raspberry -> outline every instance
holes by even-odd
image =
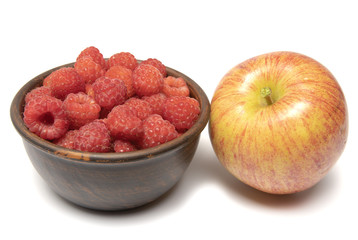
[[[149,103],[148,102],[141,99],[135,98],[130,98],[123,104],[129,106],[135,109],[137,114],[135,115],[142,120],[146,118],[150,115],[153,114],[153,111]]]
[[[142,98],[143,100],[148,102],[150,105],[153,111],[153,114],[163,115],[162,114],[163,105],[166,99],[167,99],[166,95],[162,93],[158,93],[150,96],[145,96]]]
[[[104,59],[102,54],[100,52],[96,47],[91,46],[89,47],[88,47],[81,52],[77,58],[76,61],[77,62],[80,58],[88,56],[92,58],[94,62],[100,65],[103,69],[107,69],[106,66],[107,66],[106,63],[105,59]]]
[[[40,86],[42,87],[38,87],[32,90],[28,93],[26,94],[25,99],[25,103],[27,103],[32,99],[40,95],[45,95],[52,96],[52,92],[50,88],[45,86]]]
[[[103,122],[99,121],[93,121],[83,126],[79,129],[77,133],[74,137],[74,149],[81,151],[94,152],[102,153],[111,151],[111,139],[110,134],[106,126]]]
[[[114,151],[118,153],[129,152],[138,150],[137,149],[131,142],[122,140],[115,140],[114,145]]]
[[[24,112],[24,121],[29,130],[44,139],[51,140],[56,139],[61,137],[65,134],[68,129],[68,125],[69,125],[66,114],[62,107],[62,101],[53,97],[45,95],[41,95],[31,100],[25,105]]]
[[[158,69],[151,65],[145,64],[140,64],[133,72],[133,86],[137,95],[140,96],[149,96],[160,92],[162,88],[163,84],[163,78],[161,74]]]
[[[70,149],[74,149],[75,140],[76,134],[77,134],[79,130],[69,130],[71,131],[66,132],[66,134],[60,138],[54,141],[54,143],[60,146]]]
[[[118,79],[111,79],[107,77],[101,77],[96,80],[92,85],[95,100],[100,106],[109,110],[113,108],[115,106],[121,104],[123,104],[127,98],[127,92],[126,87],[123,81]]]
[[[115,139],[119,139],[132,141],[136,141],[141,137],[142,133],[142,120],[137,117],[135,111],[128,106],[124,105],[118,105],[112,109],[112,111],[108,114],[106,123],[108,128],[112,135]]]
[[[143,136],[140,142],[140,145],[142,149],[153,147],[164,143],[174,139],[178,136],[178,132],[175,129],[174,125],[173,125],[168,121],[163,119],[160,115],[154,114],[152,115],[151,115],[143,121],[143,132],[144,130]]]
[[[167,74],[165,65],[160,61],[157,59],[153,58],[149,58],[149,59],[142,61],[141,64],[147,64],[151,65],[155,67],[159,70],[163,77],[166,77]]]
[[[74,67],[78,74],[82,77],[85,82],[90,84],[92,83],[98,78],[104,75],[106,71],[102,66],[98,64],[89,56],[85,56],[83,57],[78,59],[75,64]]]
[[[125,84],[127,89],[127,93],[128,97],[131,97],[135,95],[135,92],[133,88],[132,72],[133,71],[125,67],[118,65],[117,65],[108,69],[106,73],[105,74],[106,77],[110,78],[114,78],[123,80]]]
[[[109,68],[114,66],[116,65],[120,65],[129,69],[133,71],[138,65],[138,63],[135,57],[131,53],[127,52],[122,52],[112,55],[108,60],[108,64]]]
[[[168,77],[164,79],[164,83],[162,91],[165,94],[169,97],[170,96],[189,96],[190,92],[188,87],[184,79],[180,77],[179,78],[171,77],[173,76],[168,76]]]
[[[69,119],[71,129],[77,129],[86,124],[94,120],[99,118],[99,114],[101,110],[100,105],[95,102],[96,101],[84,93],[81,92],[76,94],[70,93],[66,98],[63,103],[63,108],[67,115],[68,121]]]
[[[198,117],[200,112],[200,108],[199,104],[197,100],[193,98],[181,96],[174,97],[168,97],[163,106],[163,118],[171,122],[175,126],[178,131],[185,131],[191,127],[194,124]]]
[[[66,68],[61,68],[53,72],[48,76],[44,79],[43,85],[48,87],[51,89],[53,96],[62,100],[64,100],[66,96],[70,93],[84,92],[85,90],[85,82],[81,77],[76,71],[74,68],[68,67]]]

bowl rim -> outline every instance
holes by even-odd
[[[109,164],[131,163],[132,162],[143,161],[155,158],[155,156],[172,150],[178,147],[184,143],[189,143],[199,136],[208,123],[210,112],[210,103],[207,96],[201,87],[193,80],[184,74],[172,68],[166,66],[168,76],[182,77],[186,82],[190,90],[191,96],[197,99],[200,105],[201,109],[199,117],[193,126],[179,137],[163,144],[151,148],[138,150],[137,151],[122,153],[100,153],[86,152],[64,148],[44,139],[29,131],[24,122],[22,117],[26,93],[35,88],[42,85],[43,79],[55,70],[65,67],[73,67],[76,62],[72,62],[48,70],[38,75],[30,80],[24,85],[20,89],[16,94],[11,104],[10,111],[11,120],[15,128],[21,136],[23,140],[25,140],[37,148],[50,154],[53,154],[69,161],[98,164],[102,163]]]

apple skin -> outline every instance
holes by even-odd
[[[223,78],[218,85],[213,96],[211,104],[211,114],[209,122],[209,134],[213,148],[220,162],[230,173],[243,182],[261,191],[274,194],[290,194],[305,190],[313,186],[323,178],[337,161],[344,149],[348,134],[348,111],[344,95],[337,81],[328,69],[313,59],[302,54],[291,52],[273,52],[252,58],[232,68]],[[260,94],[261,88],[270,87],[273,104],[269,105],[265,99]]]

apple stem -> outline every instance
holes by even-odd
[[[260,93],[263,98],[265,98],[267,105],[271,105],[273,104],[273,100],[271,96],[272,91],[269,87],[265,87],[261,89]]]

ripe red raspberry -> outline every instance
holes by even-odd
[[[94,120],[99,118],[99,114],[101,110],[100,104],[97,104],[95,100],[84,93],[81,92],[76,94],[70,93],[66,98],[63,103],[63,108],[67,115],[68,121],[69,119],[71,129],[77,129],[86,124]]]
[[[153,114],[153,111],[149,103],[148,102],[138,98],[134,98],[134,97],[129,99],[123,104],[129,106],[135,109],[136,114],[137,112],[136,116],[142,120],[146,118],[150,115]]]
[[[135,57],[131,53],[127,52],[122,52],[112,55],[108,60],[108,64],[109,68],[114,66],[116,65],[120,65],[129,69],[133,71],[138,65],[138,63]]]
[[[158,69],[151,65],[145,64],[140,64],[133,72],[133,86],[137,95],[140,96],[149,96],[160,92],[162,88],[163,84],[163,78],[161,74]]]
[[[152,108],[154,114],[162,115],[162,113],[163,105],[166,99],[167,99],[166,95],[162,93],[158,93],[150,96],[145,96],[142,98],[143,100],[148,102]]]
[[[74,138],[74,149],[81,151],[94,152],[102,153],[111,151],[111,139],[110,134],[106,126],[102,121],[94,121],[89,123],[81,127],[78,131]]]
[[[95,100],[100,106],[109,110],[113,108],[115,106],[121,104],[123,104],[127,98],[127,92],[126,87],[123,81],[118,79],[111,79],[107,77],[103,76],[105,77],[98,78],[92,85]]]
[[[85,82],[81,77],[76,71],[74,68],[68,67],[66,68],[61,68],[53,72],[48,76],[44,79],[43,85],[48,87],[51,89],[53,96],[62,100],[64,100],[66,96],[70,93],[84,92],[85,90]]]
[[[76,135],[77,134],[79,130],[69,130],[71,131],[67,131],[65,135],[58,139],[54,141],[54,143],[60,146],[70,149],[74,149],[74,147]]]
[[[42,95],[45,95],[52,96],[52,92],[50,88],[45,86],[41,86],[32,90],[28,93],[26,94],[25,99],[25,103],[27,103],[32,99],[35,97]]]
[[[149,58],[149,59],[142,61],[141,64],[147,64],[151,65],[155,67],[159,70],[163,77],[166,77],[167,74],[165,65],[160,61],[157,59],[153,58]]]
[[[41,95],[32,99],[25,105],[24,112],[24,122],[30,131],[34,133],[44,139],[51,140],[59,138],[63,136],[67,132],[69,124],[67,118],[66,114],[62,107],[62,101],[53,97],[45,95]]]
[[[168,76],[168,77],[164,79],[164,83],[162,91],[165,94],[169,97],[172,96],[189,96],[190,94],[189,88],[188,87],[184,79],[180,77],[178,78],[176,78],[172,76]]]
[[[143,121],[143,132],[144,130],[143,136],[140,142],[140,147],[143,149],[153,147],[164,143],[174,139],[178,137],[178,133],[173,125],[168,121],[163,119],[160,115],[154,114],[152,115],[151,115]]]
[[[93,46],[90,46],[83,50],[78,56],[76,60],[77,62],[80,58],[88,56],[92,58],[94,62],[100,65],[103,69],[107,69],[106,66],[107,66],[106,63],[105,58],[104,60],[103,56],[97,48]]]
[[[143,132],[142,125],[142,120],[137,117],[135,111],[128,106],[124,105],[118,105],[112,109],[112,111],[108,114],[106,123],[108,128],[112,135],[115,139],[119,139],[133,141],[139,140]]]
[[[84,57],[77,59],[76,63],[75,63],[74,67],[78,74],[82,77],[85,82],[90,84],[94,82],[97,78],[104,76],[104,75],[106,71],[103,67],[95,62],[92,58],[88,56],[84,56]]]
[[[114,143],[114,151],[118,153],[129,152],[138,150],[137,149],[131,142],[123,140],[115,140]]]
[[[135,92],[133,88],[132,72],[133,71],[125,67],[118,65],[117,65],[108,69],[106,73],[105,74],[106,77],[110,78],[114,78],[123,80],[126,86],[127,90],[127,94],[129,98],[135,95]]]
[[[176,128],[180,132],[188,130],[195,122],[198,118],[200,112],[200,108],[199,104],[197,100],[193,98],[181,96],[177,96],[175,97],[169,97],[165,102],[163,108],[163,118],[171,122]]]

